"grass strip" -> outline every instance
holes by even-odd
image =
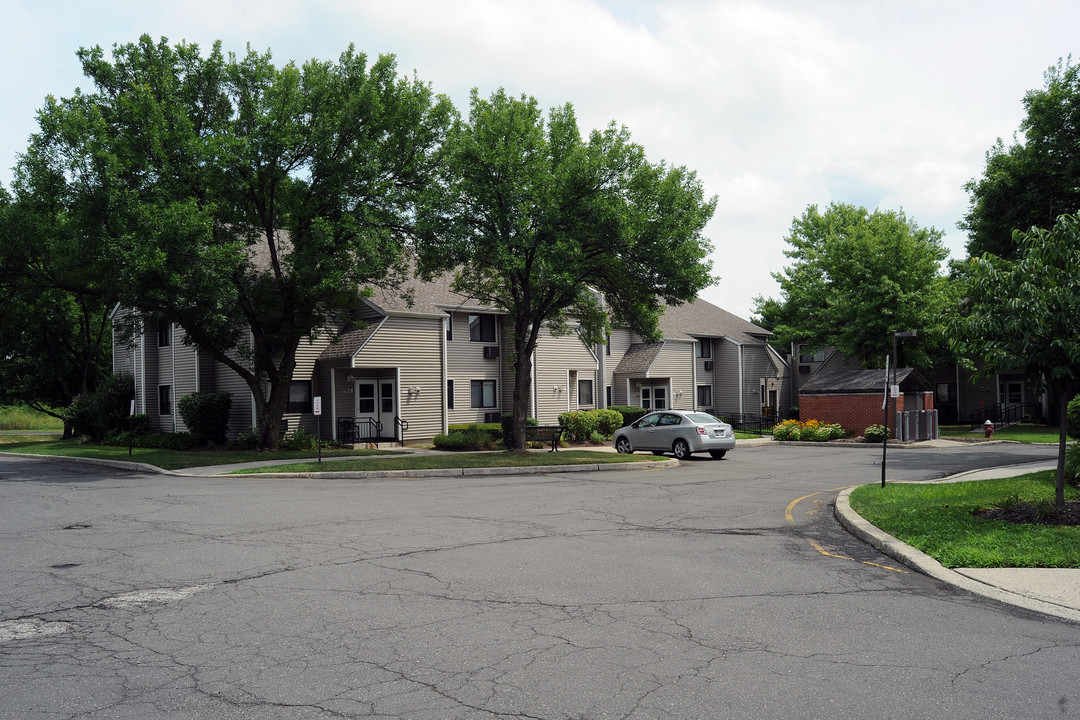
[[[1012,478],[938,484],[906,483],[891,483],[882,488],[876,484],[859,487],[850,494],[851,507],[865,519],[886,532],[929,555],[946,567],[998,568],[1009,567],[1080,568],[1080,527],[1014,523],[977,517],[974,511],[1019,502],[1052,503],[1054,498],[1054,471],[1045,471]],[[1080,490],[1067,486],[1065,499],[1072,501],[1080,499]]]
[[[584,450],[573,451],[520,453],[496,451],[455,454],[421,455],[393,458],[368,458],[357,460],[337,460],[320,464],[314,462],[290,464],[234,471],[233,474],[332,472],[474,468],[626,463],[656,461],[656,457],[640,455],[625,455]]]
[[[127,447],[107,446],[92,444],[83,444],[74,440],[23,440],[15,442],[8,442],[0,446],[0,452],[6,452],[91,458],[144,463],[168,470],[176,470],[185,468],[265,461],[275,459],[298,459],[314,457],[315,450],[296,451],[282,450],[267,452],[249,451],[197,450],[182,451],[142,448],[134,448],[129,458]],[[382,455],[403,455],[405,451],[377,450],[323,450],[323,458],[342,457],[362,457]]]
[[[1059,431],[1057,427],[1038,424],[1016,424],[993,432],[992,438],[998,440],[1009,440],[1024,443],[1059,443]],[[940,426],[941,437],[964,439],[984,439],[984,432],[981,428],[972,432],[969,425],[953,425],[951,426]]]

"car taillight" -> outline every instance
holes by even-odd
[[[707,435],[707,431],[705,428],[701,427],[697,427],[696,430],[698,435]]]

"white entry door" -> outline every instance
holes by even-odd
[[[649,410],[664,410],[668,408],[667,401],[667,386],[661,385],[659,386],[642,386],[640,392],[640,407]]]
[[[354,414],[362,435],[366,434],[372,422],[378,427],[381,422],[381,429],[378,434],[382,437],[391,437],[395,432],[394,422],[396,411],[395,381],[391,379],[356,379],[354,392],[355,402]]]

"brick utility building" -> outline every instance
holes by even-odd
[[[802,420],[816,419],[825,423],[837,423],[850,433],[861,435],[869,425],[884,423],[882,404],[886,386],[885,370],[864,370],[821,371],[800,388],[799,413]],[[936,423],[933,419],[933,413],[917,413],[912,411],[934,411],[934,390],[925,378],[912,368],[903,368],[896,371],[896,381],[900,388],[900,395],[896,400],[896,416],[890,416],[889,428],[894,437],[897,425],[906,425],[908,433],[901,433],[901,439],[923,439],[936,436]],[[893,409],[890,399],[890,414]]]

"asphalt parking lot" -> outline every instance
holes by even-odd
[[[907,570],[841,530],[828,509],[840,487],[878,479],[880,456],[863,448],[738,448],[722,461],[696,458],[680,467],[660,470],[373,481],[172,477],[0,457],[0,718],[485,718],[1066,717],[1077,715],[1075,669],[1080,657],[1079,626],[968,595]],[[890,452],[890,479],[927,479],[968,469],[1046,459],[1054,449],[1011,445]]]

